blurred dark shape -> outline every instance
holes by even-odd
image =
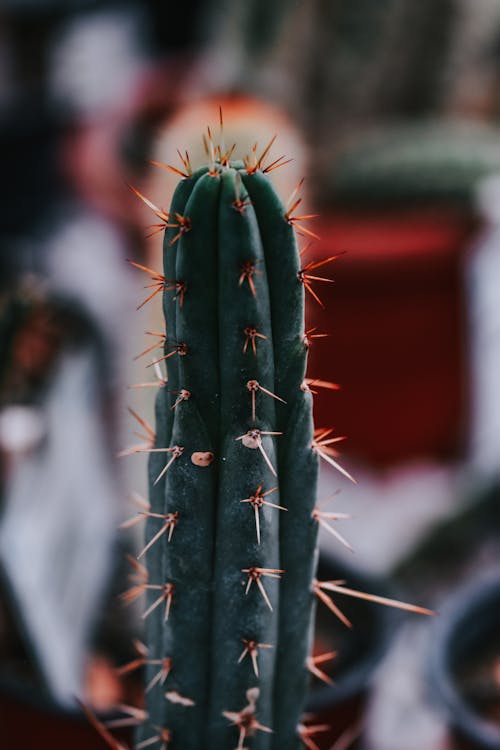
[[[413,120],[405,123],[391,122],[353,138],[333,163],[324,189],[328,199],[344,205],[381,207],[385,205],[398,206],[412,206],[420,204],[472,206],[478,181],[500,169],[500,129],[483,123],[460,121]],[[321,191],[316,197],[321,201]]]
[[[0,120],[0,146],[3,156],[2,164],[3,168],[0,190],[0,286],[9,287],[15,277],[27,272],[40,272],[43,264],[42,254],[34,249],[35,238],[40,237],[49,224],[55,205],[62,195],[63,183],[58,165],[57,154],[58,141],[62,127],[57,117],[45,107],[37,111],[34,107],[21,106]]]

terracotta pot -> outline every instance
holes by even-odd
[[[470,217],[447,211],[431,212],[415,211],[331,215],[314,227],[323,239],[311,246],[304,261],[318,261],[337,253],[346,253],[331,266],[315,270],[316,275],[334,277],[336,284],[316,283],[315,288],[325,305],[325,310],[310,298],[309,324],[331,334],[331,338],[313,341],[308,374],[342,384],[341,392],[320,391],[315,398],[315,418],[318,426],[334,426],[337,433],[347,435],[346,452],[370,464],[386,466],[418,458],[453,459],[460,456],[465,447],[468,419],[468,368],[462,264],[475,225]]]

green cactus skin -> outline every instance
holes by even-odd
[[[315,570],[317,525],[311,516],[316,497],[317,457],[311,448],[313,435],[311,394],[303,386],[307,354],[304,336],[304,288],[298,276],[300,268],[294,229],[265,174],[237,162],[204,168],[179,182],[170,211],[171,222],[177,214],[189,220],[176,240],[177,226],[166,229],[164,245],[166,344],[168,383],[159,390],[156,405],[156,449],[182,447],[178,456],[172,452],[151,452],[149,465],[151,513],[179,513],[170,542],[166,532],[146,551],[149,584],[174,584],[169,614],[165,622],[166,598],[147,617],[148,660],[171,659],[171,669],[164,683],[157,682],[146,694],[147,720],[137,733],[138,744],[168,729],[168,750],[235,750],[241,730],[236,717],[248,703],[247,690],[259,688],[253,722],[259,725],[244,734],[244,746],[253,750],[295,750],[301,745],[297,731],[307,686],[306,658],[310,653],[314,597],[311,588]],[[148,518],[146,541],[161,530],[163,519]],[[158,665],[149,664],[146,671],[146,685],[158,674]],[[196,453],[213,453],[214,461],[201,466]],[[162,592],[149,590],[145,607],[150,608]],[[244,640],[259,643],[254,661]],[[186,284],[182,299],[173,286],[174,281]],[[249,381],[257,381],[254,392],[255,420]],[[165,692],[178,695],[174,702],[165,698]],[[259,508],[247,501],[265,500]],[[256,514],[259,519],[260,543],[257,534]],[[171,465],[157,481],[167,462]]]

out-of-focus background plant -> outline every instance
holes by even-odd
[[[196,166],[204,152],[198,133],[224,110],[227,142],[237,141],[241,154],[279,134],[272,153],[293,156],[293,162],[273,173],[274,184],[285,199],[304,175],[308,207],[320,212],[309,253],[319,261],[339,252],[332,285],[324,284],[310,308],[310,327],[331,336],[312,339],[309,374],[340,383],[340,390],[315,388],[315,421],[348,436],[341,453],[359,485],[343,489],[337,504],[354,517],[338,526],[355,549],[354,556],[324,529],[322,547],[341,566],[355,563],[356,575],[375,574],[383,586],[434,605],[441,613],[438,622],[383,622],[368,609],[353,614],[353,637],[332,634],[330,621],[320,621],[317,640],[344,646],[344,656],[328,670],[336,685],[324,688],[313,708],[333,721],[336,734],[366,750],[439,750],[458,747],[500,748],[499,535],[500,369],[500,0],[185,0],[179,8],[158,0],[93,2],[89,0],[5,0],[0,11],[0,139],[2,154],[0,244],[0,716],[6,747],[34,748],[51,711],[68,734],[51,747],[100,747],[82,723],[74,735],[70,715],[75,693],[101,711],[135,699],[134,686],[119,679],[140,619],[115,603],[129,572],[122,560],[135,543],[115,529],[128,514],[127,493],[145,493],[145,467],[139,456],[116,460],[119,450],[135,440],[136,421],[126,407],[150,420],[154,387],[129,388],[154,380],[147,356],[133,360],[146,347],[144,331],[161,331],[159,300],[134,311],[146,294],[126,259],[160,269],[161,237],[144,239],[149,214],[126,186],[131,182],[158,205],[168,206],[176,178],[147,161],[174,162],[177,148],[188,149]],[[339,488],[336,474],[322,471],[319,497],[327,498]],[[26,722],[27,706],[38,718]]]

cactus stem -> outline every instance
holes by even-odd
[[[267,495],[277,490],[278,486],[273,488],[262,494],[262,484],[260,484],[253,496],[240,501],[242,503],[249,503],[254,508],[255,516],[256,530],[258,543],[260,546],[260,524],[259,511],[262,506],[266,505],[273,508],[285,511],[289,510],[284,507],[267,501],[262,499]]]
[[[273,608],[263,585],[261,578],[266,576],[277,579],[281,579],[281,574],[285,572],[284,570],[255,567],[251,567],[247,569],[242,569],[242,572],[247,573],[248,578],[245,590],[245,595],[247,595],[253,583],[256,583],[264,600],[271,612]]]
[[[337,651],[331,651],[320,655],[308,657],[306,661],[306,668],[316,677],[327,684],[333,685],[334,681],[323,671],[317,666],[331,660],[337,656]]]
[[[256,394],[259,390],[264,393],[281,402],[286,404],[285,400],[273,393],[259,384],[257,380],[248,380],[246,386],[251,393],[252,409],[252,419],[254,423],[256,420]]]
[[[303,724],[299,724],[297,729],[301,740],[305,747],[309,750],[320,750],[319,746],[312,740],[312,736],[318,733],[329,731],[332,727],[323,724],[319,725],[311,725],[307,726]]]
[[[257,298],[255,286],[253,278],[254,275],[262,275],[262,271],[257,270],[255,267],[256,264],[255,261],[247,261],[242,265],[240,270],[241,272],[239,279],[239,286],[242,286],[245,280],[247,280],[249,286],[252,294],[255,299]]]
[[[164,600],[166,603],[164,621],[168,621],[174,592],[174,584],[170,582],[163,584],[148,584],[144,585],[144,589],[151,590],[160,590],[161,594],[142,615],[142,619],[146,619]]]
[[[184,452],[184,448],[176,445],[172,447],[167,449],[160,449],[160,451],[165,450],[163,451],[172,453],[171,457],[156,479],[153,484],[156,485],[168,470],[175,460]]]
[[[141,750],[154,744],[158,742],[160,743],[160,750],[167,750],[168,743],[170,744],[172,737],[171,732],[167,728],[163,728],[155,726],[154,728],[158,731],[158,734],[151,737],[135,745],[136,750]]]
[[[163,514],[144,512],[143,514],[144,518],[149,517],[161,518],[166,521],[159,531],[155,534],[142,551],[138,554],[137,559],[139,559],[146,554],[146,553],[161,536],[168,531],[168,542],[171,541],[173,533],[178,521],[178,512]]]
[[[243,348],[243,353],[247,353],[246,352],[250,343],[253,352],[255,356],[257,355],[256,338],[266,340],[269,338],[263,334],[258,332],[254,326],[249,326],[244,328],[245,342]]]
[[[261,731],[271,733],[273,730],[268,727],[261,725],[256,718],[256,703],[259,693],[258,687],[247,690],[246,696],[248,701],[248,705],[238,712],[227,711],[223,711],[222,715],[230,721],[233,726],[238,727],[239,731],[239,738],[236,750],[244,750],[243,742],[246,738],[254,735],[256,731]]]
[[[254,640],[242,639],[242,641],[245,646],[239,658],[237,664],[241,663],[246,656],[249,655],[251,659],[255,676],[259,676],[257,657],[259,648],[273,648],[273,646],[269,644],[262,643],[258,643]]]

